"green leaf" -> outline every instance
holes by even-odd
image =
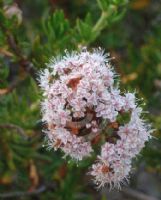
[[[48,20],[43,21],[43,29],[45,33],[50,40],[53,41],[57,39],[60,39],[65,36],[65,35],[69,30],[70,27],[69,22],[66,18],[65,20],[64,14],[62,10],[58,11],[58,9],[52,16],[47,19]]]
[[[79,19],[77,19],[76,30],[78,31],[79,35],[77,36],[79,41],[85,41],[83,42],[87,41],[90,41],[92,37],[92,29],[93,29],[91,16],[92,15],[88,14],[87,15],[84,21],[83,21]]]
[[[108,8],[110,2],[108,1],[110,0],[97,0],[98,5],[102,11],[106,11]]]

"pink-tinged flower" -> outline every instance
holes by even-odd
[[[132,93],[126,93],[125,96],[124,100],[125,102],[124,108],[127,112],[129,109],[133,109],[136,108],[135,99],[135,95]]]
[[[52,147],[56,150],[59,148],[63,150],[65,153],[65,155],[70,155],[73,159],[77,160],[81,160],[85,157],[90,155],[93,150],[92,149],[90,143],[85,141],[83,137],[76,137],[76,135],[73,135],[68,131],[64,128],[59,127],[55,127],[55,129],[51,131],[53,132],[48,131],[49,141],[50,147]]]
[[[54,59],[49,63],[47,69],[40,73],[40,77],[39,82],[42,89],[44,99],[41,104],[42,106],[42,121],[47,125],[48,129],[45,133],[48,139],[49,148],[60,149],[64,152],[65,156],[69,156],[74,160],[79,161],[86,157],[90,157],[93,151],[93,145],[101,145],[101,154],[97,156],[97,161],[92,165],[90,174],[92,175],[96,184],[100,187],[107,185],[111,187],[118,187],[128,179],[128,176],[131,170],[132,159],[139,153],[144,146],[145,142],[149,140],[151,131],[150,128],[141,117],[142,110],[138,105],[136,99],[135,94],[131,93],[121,93],[118,84],[116,88],[114,81],[115,73],[109,62],[108,55],[104,54],[100,49],[96,49],[91,52],[84,50],[81,52],[74,52],[70,54],[67,51],[65,56]],[[124,115],[128,114],[129,118],[125,124]]]
[[[131,163],[125,163],[124,160],[120,161],[122,160],[115,161],[111,166],[108,162],[104,162],[103,160],[101,160],[95,164],[92,165],[92,169],[90,173],[93,177],[95,177],[94,181],[96,184],[98,188],[103,187],[107,185],[111,188],[109,189],[116,188],[120,189],[122,184],[128,181],[128,175],[131,169]]]

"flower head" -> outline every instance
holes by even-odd
[[[101,147],[101,153],[98,157],[97,161],[93,164],[90,173],[100,188],[105,185],[109,185],[112,187],[119,187],[122,182],[127,179],[128,175],[131,170],[131,165],[132,159],[139,153],[150,136],[150,130],[146,124],[141,118],[142,109],[137,104],[135,94],[129,92],[124,94],[121,93],[118,86],[116,88],[114,79],[115,75],[114,71],[109,62],[108,57],[101,49],[90,52],[86,50],[81,52],[67,53],[64,57],[57,59],[51,61],[47,69],[40,73],[40,87],[42,88],[44,98],[42,102],[42,120],[48,125],[48,131],[46,132],[49,142],[50,147],[52,147],[56,150],[61,149],[65,154],[78,161],[90,156],[93,151],[93,145],[97,144],[101,140],[105,142]],[[124,123],[123,116],[127,114],[128,118]]]

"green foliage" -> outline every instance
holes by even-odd
[[[86,44],[87,40],[88,41],[94,40],[92,39],[94,38],[92,29],[93,29],[92,17],[90,13],[88,13],[84,20],[82,20],[78,19],[77,22],[76,28],[77,30],[76,35],[78,32],[78,37],[77,35],[78,41],[79,43]]]
[[[48,39],[47,43],[46,48],[49,48],[52,52],[54,49],[58,49],[58,46],[63,52],[64,46],[64,45],[67,46],[69,45],[69,41],[70,37],[69,38],[70,30],[70,25],[68,20],[66,19],[65,19],[63,11],[59,11],[57,10],[48,19],[44,20],[43,25],[43,30],[45,34],[47,41]],[[51,46],[49,47],[49,43]],[[49,53],[51,52],[46,52]]]
[[[2,193],[13,191],[34,191],[43,185],[48,188],[43,192],[37,194],[37,198],[42,200],[51,199],[61,199],[65,200],[80,199],[95,199],[96,191],[92,188],[87,176],[85,175],[90,164],[91,160],[86,160],[78,164],[79,168],[74,162],[68,163],[68,158],[63,161],[61,152],[48,151],[42,146],[45,144],[42,130],[44,126],[41,123],[39,88],[35,79],[39,70],[42,69],[52,56],[56,56],[63,53],[65,49],[72,50],[76,50],[83,46],[88,46],[88,48],[102,46],[107,52],[111,52],[116,69],[120,75],[122,89],[133,90],[136,88],[137,95],[144,98],[147,104],[146,108],[150,111],[149,118],[156,130],[154,134],[158,139],[150,142],[144,150],[140,163],[144,159],[148,167],[160,172],[161,166],[161,157],[160,153],[161,143],[161,101],[160,103],[161,95],[161,29],[157,16],[160,12],[160,6],[157,2],[154,9],[152,1],[140,10],[136,10],[140,5],[134,6],[125,0],[97,0],[97,5],[95,0],[87,1],[72,1],[66,5],[65,1],[52,3],[52,1],[19,1],[19,6],[22,10],[23,21],[18,23],[17,14],[10,18],[5,15],[4,5],[13,6],[13,0],[0,1],[0,113],[0,131],[1,135],[0,146],[0,198]],[[35,198],[30,196],[23,196],[23,199],[30,199]],[[123,117],[125,121],[128,120],[128,115]],[[141,1],[135,0],[138,5]],[[103,196],[98,199],[106,199]],[[83,4],[83,7],[76,6]],[[79,12],[81,15],[77,16]]]

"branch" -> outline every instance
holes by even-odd
[[[45,191],[49,190],[53,191],[56,187],[56,184],[53,182],[48,182],[50,183],[46,183],[38,188],[32,191],[23,191],[25,192],[20,191],[1,193],[0,194],[0,198],[10,198],[19,197],[18,199],[22,197],[23,196],[27,197],[28,196],[37,196],[41,193],[45,192]]]
[[[109,5],[111,6],[108,6],[108,8],[104,10],[103,9],[100,17],[93,28],[93,30],[92,31],[94,36],[92,40],[96,40],[94,39],[97,38],[97,37],[104,28],[108,26],[108,23],[110,18],[116,10],[117,8],[117,7],[113,5]]]
[[[42,193],[47,190],[47,186],[43,186],[45,185],[42,186],[37,189],[33,191],[29,191],[23,192],[19,191],[13,192],[9,192],[1,194],[0,193],[0,198],[8,198],[19,197],[26,196],[24,197],[29,196],[40,195],[38,194]]]
[[[97,32],[97,35],[100,31],[101,33],[101,31],[105,26],[107,23],[107,19],[109,15],[108,12],[103,11],[99,19],[93,28],[93,32],[96,34]]]
[[[2,23],[0,23],[0,27],[5,34],[6,36],[7,42],[13,53],[14,53],[18,60],[19,65],[20,63],[20,67],[22,67],[25,71],[26,72],[31,75],[31,76],[37,83],[37,71],[34,67],[32,62],[30,62],[26,56],[24,56],[18,43],[15,36],[10,33]]]
[[[17,84],[18,86],[21,81],[20,79],[14,79],[16,80],[12,81],[10,85],[9,86],[9,87],[1,89],[0,90],[0,96],[7,94],[13,91],[17,86]]]
[[[17,42],[15,37],[8,32],[6,32],[6,36],[7,38],[8,44],[17,57],[19,61],[20,66],[29,74],[30,74],[33,79],[37,82],[37,80],[36,76],[37,72],[32,63],[25,57],[21,51],[20,47],[18,46],[18,42]]]
[[[101,31],[110,25],[110,22],[115,21],[116,21],[124,15],[125,11],[120,11],[120,14],[118,8],[122,6],[125,6],[128,2],[129,1],[125,0],[120,1],[120,3],[115,1],[115,3],[113,3],[107,0],[97,0],[97,3],[101,10],[101,14],[100,17],[94,26],[92,30],[93,35],[91,40],[89,41],[91,42],[95,40],[99,35]]]
[[[0,55],[2,55],[8,57],[13,57],[13,54],[7,50],[7,49],[3,47],[4,48],[0,48]]]
[[[17,132],[18,133],[25,139],[29,138],[27,137],[24,130],[20,127],[14,124],[7,123],[5,124],[0,124],[0,128],[5,129],[15,129]]]
[[[126,188],[122,190],[122,193],[127,196],[130,197],[134,198],[136,200],[159,200],[157,198],[147,195],[143,193],[129,188]]]

